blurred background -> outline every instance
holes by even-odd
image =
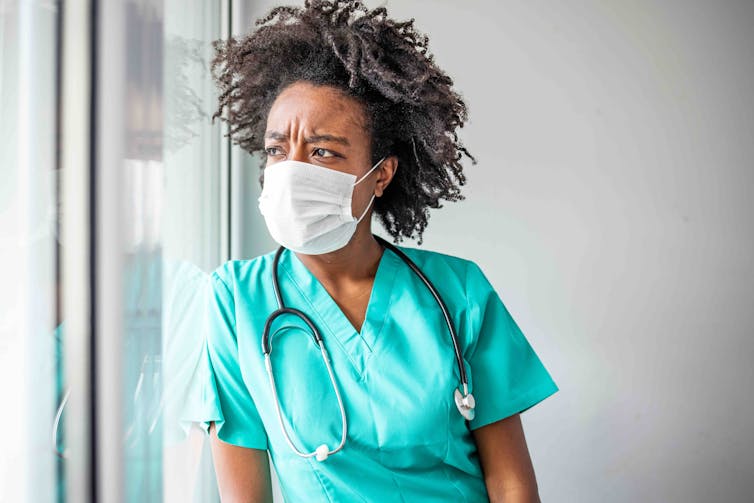
[[[469,106],[470,122],[458,133],[479,164],[468,168],[467,200],[434,211],[422,247],[472,259],[481,265],[562,391],[522,416],[543,502],[750,502],[754,493],[754,308],[754,57],[754,1],[629,1],[392,0],[365,2],[370,7],[384,5],[395,19],[415,18],[417,27],[429,35],[431,50]],[[184,415],[201,347],[196,315],[206,274],[226,260],[250,258],[275,249],[256,207],[260,161],[227,142],[225,125],[209,123],[217,98],[209,72],[212,40],[250,31],[255,19],[279,2],[242,0],[0,0],[0,430],[0,502],[126,501],[219,502],[206,434]]]

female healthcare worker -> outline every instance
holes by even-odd
[[[371,11],[356,1],[306,1],[304,8],[278,7],[257,22],[256,30],[239,40],[217,41],[212,71],[221,91],[217,118],[225,108],[233,141],[248,151],[266,153],[259,207],[271,234],[282,248],[249,260],[229,260],[210,273],[206,334],[206,384],[202,397],[222,501],[270,501],[268,451],[287,502],[427,502],[540,501],[519,414],[559,390],[482,271],[473,261],[424,249],[389,245],[371,233],[371,218],[374,211],[394,240],[423,234],[430,208],[440,208],[439,200],[462,200],[458,187],[466,182],[459,161],[466,152],[454,132],[466,119],[466,106],[427,51],[427,39],[408,22],[391,21],[383,7]],[[407,262],[412,261],[428,283]]]

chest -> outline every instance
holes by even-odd
[[[283,273],[280,281],[287,306],[303,311],[321,334],[330,363],[329,370],[306,322],[294,316],[279,317],[270,329],[270,360],[276,391],[272,391],[261,350],[261,337],[268,315],[278,307],[274,295],[264,283],[247,290],[256,292],[252,302],[239,301],[236,305],[238,360],[245,383],[265,425],[272,455],[295,462],[301,459],[290,449],[284,431],[301,452],[311,452],[324,442],[332,449],[339,444],[343,427],[339,393],[347,425],[346,450],[356,450],[388,467],[405,468],[435,465],[447,455],[449,439],[464,433],[466,426],[453,401],[453,393],[460,379],[451,338],[443,315],[431,293],[406,268],[387,262],[378,272],[373,284],[362,284],[350,291],[327,291],[324,285],[297,281]],[[465,330],[465,299],[446,290],[442,294],[460,334]],[[299,270],[298,279],[305,276]]]
[[[323,283],[323,288],[325,288],[329,295],[356,332],[361,332],[365,319],[373,287],[374,279],[338,288]]]
[[[311,452],[324,442],[331,449],[338,445],[343,431],[339,392],[346,421],[346,448],[359,450],[385,466],[396,468],[416,468],[433,466],[446,456],[451,432],[464,424],[452,400],[452,393],[458,381],[452,348],[443,338],[442,326],[431,323],[417,323],[413,319],[410,326],[400,326],[401,319],[390,318],[380,332],[378,344],[360,354],[366,360],[363,368],[354,365],[340,340],[334,337],[326,338],[325,344],[333,373],[329,373],[320,351],[305,331],[290,326],[280,333],[271,356],[271,367],[276,383],[276,397],[267,386],[251,385],[251,392],[265,424],[271,448],[282,458],[296,459],[285,438],[282,427],[300,451]],[[257,364],[246,372],[254,375],[253,384],[265,382]],[[279,405],[281,414],[278,418],[276,411]]]

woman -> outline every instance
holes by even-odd
[[[222,501],[270,501],[269,452],[286,501],[487,501],[538,502],[537,485],[518,414],[559,390],[479,267],[469,260],[419,248],[386,246],[372,235],[371,218],[374,212],[395,242],[421,235],[427,226],[429,208],[441,208],[440,200],[462,200],[459,187],[466,182],[459,161],[467,153],[455,135],[466,119],[466,106],[427,51],[427,39],[408,22],[390,20],[384,8],[369,10],[359,2],[311,0],[303,8],[277,7],[257,23],[256,30],[239,40],[217,41],[212,70],[221,92],[218,115],[229,122],[231,139],[249,152],[266,154],[259,206],[272,236],[283,246],[275,273],[276,250],[253,259],[228,261],[211,273],[206,345],[209,390],[203,399],[211,408],[207,420]],[[284,307],[301,309],[322,334],[324,354],[304,321],[290,314],[273,319],[265,336],[267,317],[280,307],[272,279],[277,277]],[[443,311],[421,278],[399,257],[403,251],[431,281],[444,302],[456,331],[463,364],[456,353]],[[459,386],[463,367],[469,389]]]

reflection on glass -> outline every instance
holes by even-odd
[[[200,309],[207,273],[221,262],[219,247],[219,167],[221,136],[218,125],[211,125],[208,112],[217,100],[207,67],[211,51],[210,41],[220,37],[220,12],[217,2],[208,1],[128,1],[125,12],[126,58],[125,158],[122,163],[123,308],[124,324],[122,347],[122,409],[125,501],[207,502],[219,501],[206,434],[186,419],[191,396],[196,396],[189,388],[201,356]]]
[[[212,0],[128,0],[124,5],[123,28],[125,47],[121,54],[108,53],[122,68],[125,93],[123,124],[100,124],[100,129],[122,133],[123,154],[116,166],[97,165],[98,170],[118,170],[120,198],[99,204],[118,204],[122,272],[122,337],[118,345],[122,373],[117,394],[121,404],[120,454],[123,460],[123,501],[209,502],[219,501],[206,434],[189,420],[197,405],[191,383],[204,381],[194,375],[202,369],[201,317],[208,271],[220,264],[220,124],[211,125],[209,117],[217,99],[207,66],[212,54],[211,41],[220,37],[220,5]],[[62,211],[61,171],[56,168],[55,103],[56,26],[59,2],[0,2],[0,148],[0,275],[5,281],[0,293],[0,381],[17,385],[0,387],[0,400],[9,406],[0,419],[2,430],[19,432],[4,439],[0,464],[0,501],[66,501],[66,465],[75,454],[65,442],[66,424],[75,421],[67,401],[81,391],[67,386],[63,363],[66,329],[57,305],[61,288],[56,257],[65,246],[65,237],[58,232]],[[105,88],[99,90],[98,99],[106,103],[114,94]]]
[[[0,428],[4,433],[0,451],[0,501],[58,501],[64,487],[62,481],[64,461],[57,453],[53,437],[53,426],[57,406],[63,395],[60,352],[63,328],[55,307],[59,290],[57,267],[55,184],[57,179],[55,151],[55,68],[56,58],[55,29],[58,15],[57,2],[24,2],[0,1],[0,166],[0,317],[0,402],[3,411],[0,415]]]

